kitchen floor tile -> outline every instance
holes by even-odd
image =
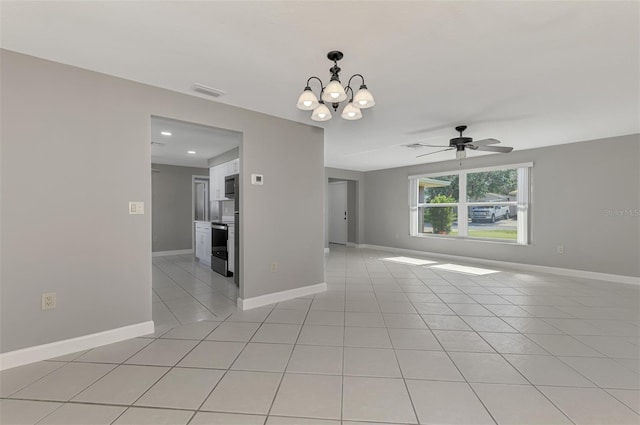
[[[340,419],[341,415],[342,381],[342,377],[338,376],[293,374],[287,373],[284,377],[272,406],[270,414],[284,416],[295,416],[315,418]]]
[[[575,338],[584,344],[607,356],[617,358],[623,358],[640,359],[640,346],[629,342],[623,338],[619,337],[605,336],[602,335],[598,336],[575,336]]]
[[[221,369],[227,369],[233,362],[245,346],[245,343],[239,342],[203,341],[177,364],[180,367],[208,368]]]
[[[339,425],[342,423],[337,420],[321,419],[303,418],[295,417],[291,417],[269,416],[267,420],[266,425]],[[358,425],[367,425],[362,423]],[[383,424],[376,424],[379,425],[385,425]]]
[[[190,411],[146,408],[131,407],[124,412],[112,425],[186,425],[194,413]]]
[[[289,361],[287,368],[287,372],[294,373],[302,373],[325,374],[341,375],[343,370],[343,348],[334,346],[296,345]]]
[[[301,325],[305,320],[307,313],[307,309],[303,310],[276,308],[269,314],[264,323],[291,324],[296,324]]]
[[[189,424],[190,425],[263,425],[266,419],[266,416],[238,414],[218,413],[202,412],[198,412]]]
[[[479,352],[494,352],[490,345],[485,342],[476,332],[460,331],[450,331],[434,330],[433,333],[438,340],[442,345],[446,351],[456,351]]]
[[[498,317],[491,317],[469,316],[463,316],[462,319],[474,330],[478,332],[507,332],[513,333],[517,332],[516,330]]]
[[[392,344],[395,349],[406,349],[429,350],[442,350],[441,346],[430,330],[424,329],[388,329],[388,331]]]
[[[325,345],[342,346],[344,338],[344,327],[330,326],[308,325],[305,324],[302,328],[297,344],[318,345]]]
[[[497,333],[479,332],[480,336],[488,342],[498,353],[511,354],[532,354],[549,355],[549,353],[522,334],[506,333]]]
[[[268,323],[264,322],[260,327],[251,340],[251,342],[276,343],[282,343],[291,344],[295,343],[298,337],[301,327],[300,325],[290,324],[284,324]],[[296,312],[300,310],[280,310],[287,312],[291,311]]]
[[[479,304],[454,304],[448,303],[447,306],[457,314],[461,316],[488,316],[492,317],[495,315]]]
[[[65,363],[43,361],[0,371],[0,397],[7,397],[19,390],[36,381],[57,369],[63,367]]]
[[[387,313],[383,313],[384,321],[387,328],[394,328],[417,329],[427,329],[427,326],[421,316],[417,314],[407,314]]]
[[[134,355],[152,342],[152,339],[135,338],[107,345],[90,350],[78,357],[75,361],[81,362],[100,363],[110,363],[119,364],[124,362],[129,358]]]
[[[194,410],[198,408],[218,382],[224,373],[220,370],[200,369],[174,368],[147,391],[135,404],[136,406],[159,407]]]
[[[613,360],[605,358],[565,357],[560,357],[561,360],[590,380],[599,386],[605,388],[629,389],[640,390],[640,374],[630,371]]]
[[[0,423],[8,425],[18,424],[23,425],[33,425],[63,405],[60,403],[33,401],[0,399]]]
[[[529,381],[535,385],[540,385],[586,387],[592,387],[595,385],[573,369],[556,358],[552,356],[526,355],[504,355],[507,361],[524,375]]]
[[[249,343],[244,349],[233,364],[231,369],[238,370],[277,372],[284,372],[286,366],[292,351],[294,345],[258,343]]]
[[[337,312],[329,311],[319,311],[311,310],[308,314],[304,323],[308,325],[316,325],[339,326],[344,326],[345,318],[345,313],[341,311]]]
[[[401,377],[400,369],[393,349],[364,348],[345,347],[344,352],[344,375],[382,377]]]
[[[238,413],[261,414],[267,414],[274,398],[282,377],[281,373],[235,371],[229,371],[220,382],[202,406],[200,410],[221,411]]]
[[[385,328],[385,323],[381,312],[352,312],[348,311],[350,312],[346,312],[345,319],[345,326],[358,327],[376,327]]]
[[[288,309],[308,311],[312,301],[312,298],[295,298],[287,301],[279,302],[275,307],[276,310],[284,309]]]
[[[424,315],[448,315],[455,316],[455,313],[445,304],[441,302],[413,302],[415,309],[419,314]]]
[[[245,342],[248,342],[253,336],[260,326],[260,323],[246,322],[222,322],[205,340],[212,341]]]
[[[123,407],[96,405],[74,404],[67,403],[40,421],[37,425],[85,425],[89,424],[94,425],[109,425],[127,408]]]
[[[634,390],[606,389],[606,391],[618,400],[633,410],[640,415],[640,391]]]
[[[345,327],[344,343],[345,347],[349,346],[354,347],[391,348],[392,346],[386,328],[374,328],[352,327]]]
[[[161,338],[196,340],[202,340],[222,322],[216,321],[202,321],[193,323],[192,323],[179,327],[173,329],[161,336]]]
[[[550,425],[571,424],[572,422],[533,386],[529,385],[483,384],[471,384],[477,395],[495,419],[498,424],[529,425]]]
[[[488,353],[477,353],[453,352],[449,353],[451,358],[468,382],[485,383],[525,384],[528,383],[518,371],[514,368],[498,354]]]
[[[130,405],[137,399],[170,369],[164,367],[120,365],[92,385],[80,393],[72,399],[73,401],[109,404],[119,404]]]
[[[470,331],[472,330],[461,318],[457,316],[439,315],[422,315],[423,319],[431,330],[466,330]]]
[[[476,425],[487,424],[494,424],[493,420],[467,383],[461,382],[429,381],[407,380],[406,382],[419,419],[421,424],[472,424]]]
[[[574,356],[597,357],[604,357],[603,354],[596,351],[577,340],[571,336],[567,335],[553,335],[531,334],[527,334],[528,339],[529,338],[546,350],[556,356]]]
[[[404,379],[422,379],[435,380],[462,381],[464,380],[461,374],[445,352],[437,351],[396,350],[396,356],[402,372]]]
[[[502,317],[502,319],[519,332],[529,334],[563,334],[563,332],[549,324],[538,318],[528,317]]]
[[[561,410],[577,425],[588,424],[605,424],[610,425],[623,424],[627,425],[640,423],[640,416],[614,398],[603,390],[594,388],[573,388],[551,387],[539,387],[542,392]]]
[[[116,365],[79,363],[69,363],[47,375],[41,379],[12,395],[13,398],[41,400],[67,401],[105,375],[113,369]]]
[[[414,425],[417,421],[407,389],[402,379],[359,377],[351,377],[345,376],[343,386],[343,420],[410,423]]]
[[[161,366],[172,366],[179,362],[182,358],[198,344],[198,341],[184,340],[161,340],[159,339],[154,341],[125,362],[127,364]]]
[[[238,311],[229,316],[225,321],[232,322],[255,322],[262,323],[273,310],[273,306],[264,307],[243,311]]]

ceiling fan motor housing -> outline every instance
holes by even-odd
[[[459,150],[463,150],[465,144],[471,143],[473,139],[469,137],[458,137],[456,138],[450,139],[450,145],[451,147],[455,147]]]

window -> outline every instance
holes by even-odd
[[[529,169],[534,165],[530,163],[509,166],[467,170],[451,173],[430,174],[410,177],[410,235],[415,236],[431,236],[486,240],[494,240],[522,244],[528,244]]]

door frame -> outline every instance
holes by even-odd
[[[348,207],[348,181],[335,181],[328,183],[328,190],[331,190],[332,185],[344,185],[345,196],[344,197],[344,202],[346,215],[344,236],[345,246],[347,246],[349,241],[348,238],[349,226],[349,222],[351,213]],[[328,206],[327,210],[328,218],[328,243],[332,243],[331,240],[331,197],[330,193],[327,194]]]

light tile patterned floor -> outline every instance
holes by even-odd
[[[431,267],[442,262],[421,262],[379,251],[332,246],[326,261],[327,292],[245,312],[235,311],[236,285],[184,256],[154,258],[153,277],[155,334],[0,372],[0,424],[259,424],[263,425],[382,424],[640,424],[640,287],[568,277],[501,270],[485,275],[464,274]]]

